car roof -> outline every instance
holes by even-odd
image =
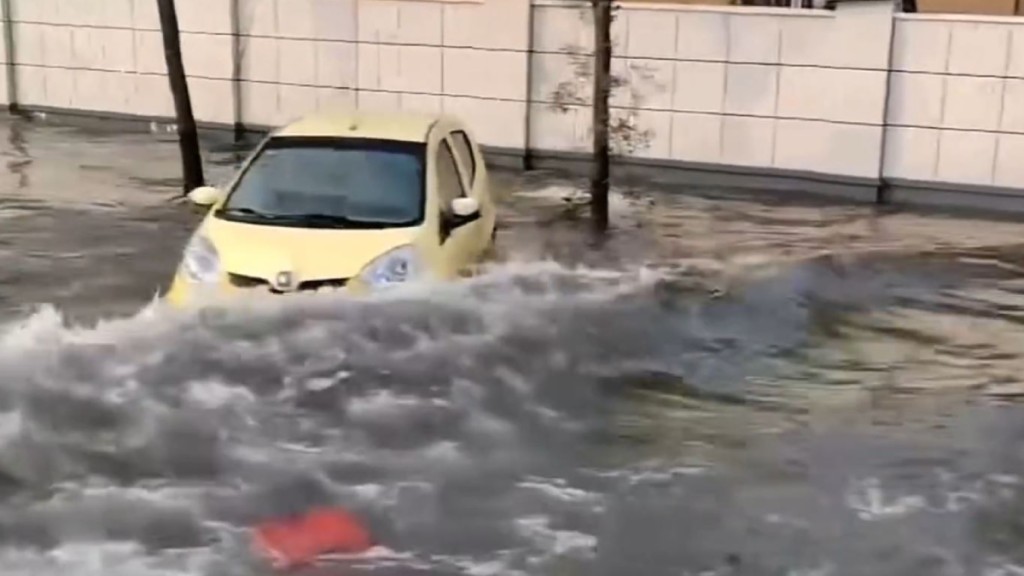
[[[451,119],[441,114],[430,114],[405,111],[388,112],[376,111],[340,110],[310,114],[282,127],[274,133],[274,137],[333,137],[360,138],[417,142],[426,142],[431,126],[440,121],[450,121]]]

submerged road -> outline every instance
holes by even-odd
[[[1024,411],[1015,399],[1024,392],[1024,288],[1023,225],[939,215],[876,212],[873,207],[786,201],[723,191],[682,194],[649,185],[624,190],[612,202],[617,231],[602,247],[589,246],[583,223],[559,214],[570,183],[545,175],[499,175],[505,199],[500,262],[480,278],[457,285],[358,300],[337,296],[280,299],[208,314],[172,312],[149,302],[168,280],[198,215],[175,197],[176,144],[153,136],[19,123],[0,129],[0,411],[0,572],[6,576],[202,576],[266,574],[249,555],[246,529],[259,520],[325,503],[345,505],[365,517],[382,546],[366,557],[338,559],[317,574],[851,575],[1007,575],[1024,573]],[[216,146],[208,159],[214,181],[227,177],[239,153]]]

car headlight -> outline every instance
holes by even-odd
[[[421,262],[414,247],[409,245],[404,245],[388,251],[375,259],[363,269],[360,275],[361,280],[372,287],[377,288],[403,283],[420,275],[422,271]]]
[[[202,234],[195,234],[186,247],[184,253],[181,268],[185,276],[189,281],[197,283],[217,283],[220,279],[220,264],[218,252],[212,242]]]

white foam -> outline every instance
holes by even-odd
[[[248,404],[255,401],[255,395],[247,389],[241,386],[231,385],[219,380],[194,380],[188,383],[186,398],[190,401],[204,408],[211,409],[219,408],[229,404],[236,404],[241,403]]]
[[[598,541],[595,536],[571,530],[555,530],[550,527],[550,518],[543,516],[531,516],[516,519],[515,523],[518,533],[529,540],[536,546],[546,551],[549,556],[561,556],[576,555],[590,558],[595,553]]]
[[[587,472],[595,476],[623,480],[629,485],[635,485],[645,483],[661,483],[670,482],[681,477],[699,476],[709,473],[709,468],[701,466],[678,466],[659,469],[657,463],[652,463],[639,470],[591,470]]]
[[[569,503],[599,505],[603,499],[602,495],[570,486],[564,479],[531,477],[519,483],[518,487],[536,491],[550,498]]]
[[[284,442],[280,442],[275,445],[280,448],[287,451],[313,455],[324,454],[324,449],[318,446],[312,446],[304,444]]]
[[[414,410],[425,407],[443,407],[449,405],[444,399],[424,399],[412,396],[399,395],[387,390],[376,390],[366,395],[352,398],[348,401],[345,414],[357,421],[382,421],[400,417]]]
[[[847,506],[856,512],[858,517],[866,521],[876,521],[901,518],[928,508],[926,499],[919,495],[911,495],[888,497],[884,492],[881,486],[881,482],[876,478],[869,478],[854,484],[848,491],[846,497]]]
[[[2,446],[22,433],[24,422],[24,418],[19,411],[8,412],[0,413],[0,446]]]
[[[371,483],[366,484],[353,485],[342,487],[343,491],[350,494],[356,498],[363,501],[379,501],[385,499],[389,493],[389,487],[383,484]]]
[[[482,559],[452,556],[431,556],[432,563],[455,568],[467,576],[526,576],[526,572],[511,568],[505,554],[499,554],[499,558],[487,559]]]
[[[210,550],[201,549],[166,552],[157,555],[147,554],[137,543],[121,542],[91,542],[66,544],[44,554],[34,550],[14,549],[0,549],[0,564],[4,576],[190,576],[205,573],[205,567],[213,560]]]
[[[514,193],[516,197],[543,201],[568,206],[580,206],[589,204],[591,197],[590,191],[581,186],[576,186],[568,184],[554,184],[532,189],[517,189]],[[608,194],[610,216],[622,217],[634,215],[650,204],[625,194],[618,190],[613,189]]]
[[[405,560],[414,558],[413,554],[409,552],[400,552],[392,549],[385,546],[377,545],[364,552],[356,554],[346,554],[340,553],[321,556],[325,560],[378,559]]]
[[[1005,559],[993,559],[988,561],[988,565],[983,568],[981,574],[983,576],[1024,576],[1024,565]]]
[[[453,441],[440,441],[434,443],[422,450],[422,457],[439,465],[458,465],[465,464],[466,460],[465,456],[460,449],[458,443]]]
[[[308,391],[312,391],[317,392],[329,389],[335,386],[338,382],[333,378],[312,378],[305,381],[303,387]],[[342,380],[348,378],[351,374],[348,372],[340,372],[338,378]]]
[[[464,572],[468,576],[490,576],[507,575],[511,573],[505,562],[498,560],[476,563],[469,562],[465,563],[461,566]],[[519,573],[517,570],[515,573]]]

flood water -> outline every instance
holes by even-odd
[[[250,556],[246,530],[258,521],[325,503],[345,505],[366,519],[379,546],[366,556],[333,559],[310,572],[325,576],[368,574],[522,575],[1024,575],[1024,411],[1015,399],[1024,392],[1024,281],[1020,223],[879,211],[872,207],[710,191],[687,195],[648,185],[623,190],[612,202],[617,230],[604,245],[591,246],[582,222],[566,216],[562,196],[572,185],[543,175],[496,175],[504,196],[500,262],[473,281],[361,299],[333,296],[280,298],[203,313],[171,312],[152,300],[169,279],[198,214],[175,201],[176,144],[154,135],[6,123],[0,129],[5,168],[0,177],[0,571],[5,576],[113,576],[256,575],[270,572]],[[213,181],[224,180],[238,154],[218,145],[209,158]]]

